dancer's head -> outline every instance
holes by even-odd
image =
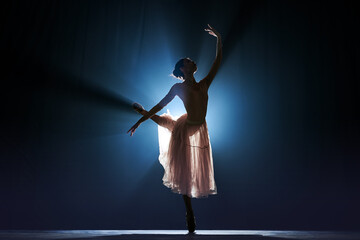
[[[194,74],[197,70],[197,68],[196,63],[189,58],[184,58],[182,59],[181,59],[176,63],[175,68],[173,71],[173,76],[179,79],[184,80],[186,74],[187,75]]]

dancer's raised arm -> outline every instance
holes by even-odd
[[[212,27],[208,24],[209,29],[205,29],[209,34],[216,37],[217,39],[216,57],[210,70],[207,76],[202,80],[199,82],[205,82],[208,88],[210,86],[218,70],[222,59],[222,41],[220,33],[218,32]]]
[[[127,133],[128,133],[130,132],[130,136],[132,136],[137,128],[141,125],[140,124],[150,118],[159,111],[164,108],[167,104],[171,102],[177,94],[178,92],[178,84],[174,84],[166,96],[156,105],[141,118],[129,129]]]

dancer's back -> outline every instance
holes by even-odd
[[[187,118],[189,121],[198,122],[204,122],[206,116],[208,100],[207,88],[203,82],[196,83],[190,84],[184,82],[177,84],[177,90],[178,88],[177,94],[181,100],[182,100],[188,115]]]

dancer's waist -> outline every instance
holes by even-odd
[[[205,119],[200,121],[195,121],[187,119],[186,118],[186,123],[192,125],[200,125],[204,123],[205,121]]]

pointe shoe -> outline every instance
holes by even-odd
[[[136,111],[141,114],[141,112],[145,110],[142,105],[141,105],[138,103],[133,103],[132,106],[134,109]]]
[[[190,233],[194,233],[196,226],[195,218],[193,213],[191,214],[186,214],[186,223],[188,230]]]

